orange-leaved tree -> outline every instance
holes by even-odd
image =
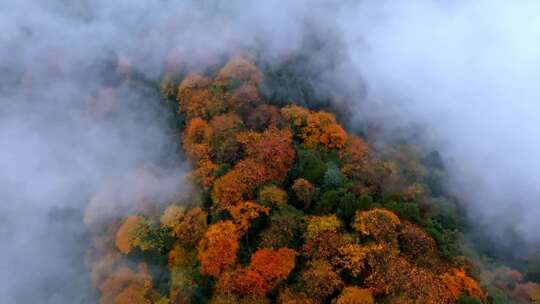
[[[253,270],[248,267],[237,270],[234,274],[234,280],[229,283],[232,284],[232,288],[235,293],[243,296],[247,295],[252,294],[260,296],[265,296],[270,289],[271,288],[267,280],[258,272]]]
[[[185,112],[188,120],[195,118],[207,118],[208,116],[207,103],[212,97],[211,91],[209,90],[210,80],[205,77],[198,74],[191,74],[184,78],[184,79],[179,86],[178,91],[177,99],[179,103],[179,110]]]
[[[208,191],[214,183],[215,179],[215,173],[219,170],[220,166],[212,161],[207,159],[203,159],[198,162],[196,169],[190,172],[187,176],[190,180],[199,185],[203,190]]]
[[[355,217],[353,226],[357,231],[363,235],[373,237],[374,241],[381,242],[395,243],[397,239],[397,233],[401,222],[396,214],[386,209],[377,208],[366,211],[358,211]]]
[[[366,142],[360,138],[354,135],[349,135],[344,149],[340,150],[339,155],[342,161],[342,167],[341,169],[344,174],[350,177],[354,177],[356,172],[365,165],[368,160],[369,154],[369,148]]]
[[[360,277],[360,276],[366,267],[366,264],[368,255],[374,252],[382,250],[382,245],[375,244],[363,245],[353,243],[349,243],[341,246],[337,249],[337,254],[332,257],[332,262],[336,268],[350,275],[351,277],[356,278]]]
[[[300,128],[304,127],[307,123],[308,116],[310,115],[310,111],[306,108],[294,105],[290,105],[282,108],[281,110],[281,114],[285,121],[290,124],[291,127],[296,131],[300,130]]]
[[[193,245],[197,243],[205,232],[207,225],[207,213],[198,207],[188,209],[175,205],[170,205],[165,211],[160,220],[161,221],[161,225],[169,229],[171,237],[174,237],[184,245]]]
[[[470,277],[461,269],[451,268],[446,272],[441,275],[442,282],[455,301],[458,299],[461,293],[465,293],[472,297],[484,302],[486,298],[482,290],[474,279]]]
[[[213,160],[218,163],[232,163],[238,159],[240,151],[240,145],[236,139],[236,134],[243,128],[243,123],[241,119],[238,115],[231,113],[215,116],[210,120],[209,125],[212,131],[209,140]]]
[[[238,139],[245,147],[247,157],[255,160],[264,166],[266,174],[270,180],[282,182],[286,179],[288,170],[295,160],[295,151],[292,145],[292,132],[288,129],[282,129],[270,128],[261,133],[251,132],[242,133],[238,135]]]
[[[250,226],[252,221],[257,218],[262,214],[269,215],[269,209],[254,202],[250,201],[243,201],[233,206],[232,206],[227,209],[232,217],[235,224],[236,224],[238,231],[242,234],[246,233]]]
[[[369,289],[365,289],[353,286],[351,286],[343,289],[339,297],[332,302],[334,304],[374,304],[375,302],[373,297]]]
[[[257,250],[252,256],[249,268],[259,273],[273,286],[280,280],[285,280],[294,267],[296,252],[293,250],[285,247],[277,250],[274,250],[266,248]]]
[[[299,283],[302,289],[314,303],[322,303],[336,292],[342,289],[344,284],[340,276],[336,273],[328,262],[321,260],[310,261],[308,266],[300,274],[300,278]]]
[[[252,256],[250,264],[245,268],[238,270],[229,279],[228,284],[231,284],[234,292],[240,295],[255,294],[259,296],[264,296],[281,281],[285,280],[294,267],[296,252],[288,248],[282,248],[275,250],[265,248],[257,250]]]
[[[306,125],[302,130],[301,136],[306,146],[313,147],[317,145],[321,145],[326,148],[331,149],[335,148],[340,149],[344,147],[347,139],[347,134],[343,128],[336,122],[334,115],[323,111],[312,113],[308,116]]]
[[[150,225],[144,218],[140,216],[133,216],[128,216],[118,230],[116,236],[116,245],[120,252],[126,254],[130,252],[134,247],[137,247],[143,251],[151,249],[153,246],[151,237],[151,229]]]
[[[183,134],[182,145],[187,157],[192,161],[195,162],[206,159],[210,159],[210,150],[209,141],[212,136],[212,130],[206,121],[199,118],[195,118],[190,120],[187,125]]]
[[[226,270],[236,263],[239,246],[238,240],[239,236],[237,228],[231,221],[224,221],[210,225],[204,236],[198,244],[197,248],[201,274],[217,277]]]
[[[236,205],[237,203],[241,201],[259,186],[267,182],[269,179],[264,166],[256,161],[248,158],[239,162],[227,173],[216,180],[213,187],[211,196],[214,203],[219,208],[225,208]]]

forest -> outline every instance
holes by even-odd
[[[164,74],[160,84],[147,84],[132,73],[130,66],[121,60],[117,72],[122,81],[147,85],[160,93],[160,101],[171,110],[170,127],[178,146],[178,153],[189,161],[190,166],[185,178],[190,185],[188,193],[165,204],[149,200],[141,203],[127,216],[100,218],[90,203],[84,217],[91,245],[84,259],[100,304],[247,303],[317,304],[424,303],[540,303],[540,267],[534,266],[535,258],[518,262],[495,257],[486,258],[465,244],[464,235],[468,229],[464,211],[455,195],[445,187],[446,166],[437,151],[428,151],[406,141],[381,143],[374,129],[353,127],[347,121],[347,108],[317,97],[292,65],[271,69],[259,61],[256,55],[247,52],[229,57],[213,67],[193,74],[185,64],[175,65]],[[100,117],[110,114],[108,96],[115,93],[105,90],[91,106],[93,115]]]

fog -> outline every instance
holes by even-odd
[[[364,49],[348,44],[353,63],[360,68],[368,85],[369,98],[393,111],[398,119],[388,121],[390,125],[396,122],[401,125],[420,123],[429,129],[430,143],[439,149],[450,163],[452,182],[470,212],[471,220],[475,226],[481,227],[503,244],[511,241],[509,231],[523,237],[528,244],[538,244],[540,225],[537,220],[540,215],[540,158],[540,141],[537,134],[540,130],[540,92],[537,85],[540,79],[540,42],[540,20],[534,12],[540,9],[540,4],[533,1],[510,3],[502,1],[406,1],[398,3],[383,2],[375,4],[367,4],[358,17],[342,20],[356,20],[354,24],[344,23],[346,41],[363,40]]]
[[[154,82],[178,61],[194,70],[202,70],[240,49],[256,48],[267,63],[276,64],[296,52],[312,52],[302,48],[308,34],[331,44],[330,51],[319,51],[314,55],[313,64],[332,61],[332,68],[319,71],[323,82],[315,84],[347,97],[354,106],[354,121],[374,120],[386,126],[389,133],[417,123],[427,129],[426,144],[440,151],[449,165],[451,184],[462,199],[475,226],[503,243],[507,242],[504,231],[513,230],[530,245],[538,243],[540,207],[540,138],[540,106],[537,85],[540,79],[540,19],[536,17],[540,4],[534,1],[507,2],[503,1],[287,1],[108,1],[20,0],[0,4],[0,224],[3,245],[0,251],[0,303],[82,303],[95,301],[90,292],[84,267],[80,262],[85,250],[85,229],[81,216],[90,201],[96,202],[101,216],[123,215],[141,196],[163,201],[186,189],[181,177],[185,165],[174,148],[177,140],[166,122],[168,112],[148,84],[133,82],[131,74]],[[151,182],[130,177],[139,170],[156,172]],[[142,184],[143,193],[122,195]]]

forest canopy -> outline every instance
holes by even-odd
[[[101,304],[134,303],[332,303],[336,304],[409,303],[531,303],[540,300],[540,285],[529,280],[518,270],[507,267],[481,270],[479,263],[464,251],[462,235],[464,228],[456,201],[441,185],[444,168],[436,152],[424,154],[411,144],[403,143],[375,147],[362,132],[346,131],[339,109],[306,107],[278,100],[262,91],[272,74],[264,73],[252,56],[236,56],[219,68],[201,74],[182,72],[165,74],[157,87],[175,115],[175,130],[181,150],[192,165],[187,177],[193,189],[184,200],[160,204],[149,201],[127,216],[94,223],[90,230],[93,243],[88,260],[93,286],[99,291]]]

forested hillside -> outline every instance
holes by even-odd
[[[436,150],[428,153],[407,142],[374,145],[366,138],[367,130],[346,131],[346,110],[297,99],[310,97],[309,92],[299,89],[299,81],[279,72],[262,69],[253,56],[244,55],[231,58],[223,65],[199,74],[174,70],[164,75],[159,88],[163,101],[174,110],[174,120],[171,124],[183,153],[192,165],[185,179],[191,184],[182,198],[163,204],[149,200],[137,206],[130,216],[109,219],[95,218],[91,204],[85,217],[93,243],[86,257],[92,281],[102,304],[143,303],[333,303],[337,304],[406,303],[534,303],[540,300],[540,285],[527,281],[519,271],[508,267],[485,268],[464,249],[462,235],[465,228],[464,217],[457,201],[444,187],[445,166]],[[271,86],[288,84],[298,89],[276,92]]]

